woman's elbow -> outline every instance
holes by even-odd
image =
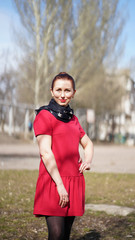
[[[53,154],[51,150],[42,149],[41,147],[40,152],[40,154],[43,160],[46,162],[50,161],[50,160],[53,156]]]

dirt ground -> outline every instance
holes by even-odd
[[[34,143],[33,141],[29,142],[24,141],[20,140],[14,139],[8,136],[0,136],[0,169],[27,169],[31,170],[38,169],[40,160],[39,155],[38,147],[36,142]],[[91,171],[94,172],[106,172],[119,173],[135,173],[135,147],[130,147],[122,145],[121,146],[115,145],[95,145],[94,148],[94,156]],[[83,157],[82,151],[81,149],[81,154]]]

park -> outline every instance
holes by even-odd
[[[45,240],[54,238],[58,226],[61,235],[57,234],[57,239],[63,238],[74,240],[122,240],[135,239],[135,54],[134,50],[135,34],[134,28],[135,16],[134,12],[135,6],[134,0],[86,0],[8,0],[0,2],[0,27],[2,31],[0,41],[0,240]],[[55,224],[50,231],[45,219],[46,214],[46,219],[51,216]],[[35,217],[35,202],[38,202],[38,215],[44,217]],[[71,221],[69,225],[67,215],[74,221],[70,236]],[[41,175],[41,184],[37,184],[37,177]],[[61,221],[64,227],[55,220],[62,216]],[[39,191],[35,199],[35,191],[38,187]],[[65,184],[62,177],[66,178],[68,186]],[[41,162],[39,153],[43,156]],[[85,212],[82,217],[82,213],[85,206]],[[49,236],[52,230],[53,238]],[[39,171],[39,165],[43,166]],[[46,185],[50,191],[46,191]],[[55,214],[51,213],[55,208]],[[64,212],[67,206],[67,213]],[[49,180],[45,180],[46,175]]]

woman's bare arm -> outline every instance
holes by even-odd
[[[86,170],[88,170],[92,167],[91,166],[93,155],[94,150],[93,148],[93,144],[89,137],[85,134],[82,138],[81,137],[80,143],[82,146],[84,150],[84,158],[85,158],[81,165],[79,170],[81,171],[79,172],[82,172]]]
[[[59,172],[57,166],[55,158],[53,153],[51,149],[52,141],[52,139],[50,135],[38,135],[37,138],[38,145],[39,147],[39,151],[46,168],[48,172],[54,181],[56,183],[58,192],[60,197],[60,201],[59,203],[61,207],[64,207],[67,203],[69,201],[68,196],[68,194],[64,186]]]

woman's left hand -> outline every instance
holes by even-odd
[[[82,160],[80,161],[78,161],[83,163],[81,163],[79,170],[81,174],[82,173],[86,170],[90,170],[91,166],[91,163],[89,162],[84,161],[82,162]]]

